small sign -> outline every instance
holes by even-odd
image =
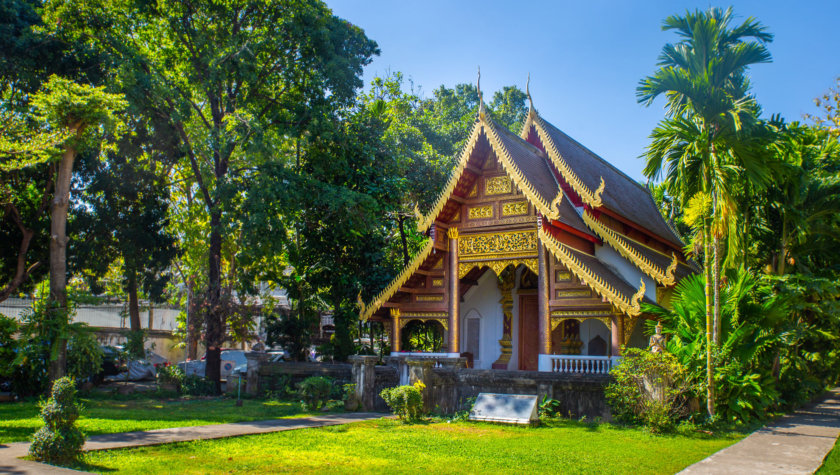
[[[469,415],[469,420],[519,424],[530,424],[538,421],[537,408],[537,395],[523,395],[480,393]]]

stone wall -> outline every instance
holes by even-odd
[[[335,364],[300,362],[266,362],[258,352],[251,352],[245,355],[248,359],[248,368],[247,389],[248,394],[257,395],[267,391],[278,390],[280,384],[287,384],[294,388],[296,384],[311,376],[322,376],[334,379],[339,386],[352,382],[352,364]]]
[[[335,379],[337,384],[356,383],[356,397],[363,411],[389,412],[388,407],[379,395],[382,389],[398,386],[401,382],[411,384],[419,380],[425,383],[424,402],[427,411],[446,414],[469,409],[470,399],[481,393],[526,394],[537,395],[540,400],[545,396],[559,400],[563,416],[611,419],[604,395],[604,388],[609,381],[609,376],[520,371],[466,369],[464,358],[455,358],[436,360],[417,358],[393,358],[385,365],[379,365],[376,356],[352,356],[349,364],[303,363],[294,362],[266,363],[264,353],[248,353],[247,393],[259,394],[266,390],[274,390],[281,378],[295,384],[310,376],[325,376]]]

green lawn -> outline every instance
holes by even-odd
[[[91,399],[81,398],[80,402],[83,406],[82,415],[78,422],[79,427],[88,435],[187,426],[269,419],[304,414],[300,404],[291,402],[243,400],[243,407],[236,407],[233,399],[213,398],[179,399],[138,398],[108,399],[97,397]],[[0,403],[0,443],[8,442],[25,441],[43,425],[38,415],[39,411],[36,402]]]
[[[382,419],[348,425],[314,429],[307,429],[210,441],[199,441],[133,449],[93,452],[87,454],[87,464],[78,468],[97,472],[206,474],[223,473],[327,472],[332,473],[534,473],[538,472],[595,473],[671,474],[737,441],[743,434],[729,434],[721,437],[673,435],[658,436],[636,429],[613,426],[608,424],[592,425],[561,421],[535,428],[502,426],[485,423],[438,423],[405,425],[394,420]]]
[[[824,461],[823,465],[815,473],[818,475],[830,475],[840,474],[840,440],[839,438],[833,449],[829,453]]]

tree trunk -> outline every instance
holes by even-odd
[[[205,341],[207,349],[205,378],[214,384],[216,394],[221,393],[221,360],[220,353],[224,338],[223,312],[221,306],[221,253],[222,249],[221,222],[221,211],[217,208],[212,208],[210,212],[210,239],[209,256],[208,285],[205,314]]]
[[[713,290],[714,294],[713,305],[713,341],[715,345],[719,345],[720,341],[721,326],[720,307],[720,236],[716,229],[713,233],[713,250],[714,254],[713,261]],[[718,211],[717,194],[713,193],[713,219],[717,219]]]
[[[34,269],[40,265],[38,261],[27,269],[26,266],[26,257],[31,241],[35,234],[33,230],[27,228],[21,227],[22,235],[18,251],[15,274],[11,281],[4,287],[0,291],[0,302],[4,301],[16,291]]]
[[[66,258],[66,247],[67,243],[66,228],[69,205],[69,197],[73,166],[76,155],[76,149],[71,146],[67,146],[59,163],[55,186],[54,197],[50,211],[51,229],[49,254],[50,268],[50,318],[56,323],[61,323],[53,328],[62,327],[67,324],[69,316],[66,291],[66,271],[67,267]],[[51,356],[48,373],[50,384],[66,374],[66,355],[67,339],[57,334],[52,341]]]
[[[133,331],[137,331],[141,330],[141,325],[137,292],[137,277],[135,269],[127,270],[128,274],[128,295],[130,330]]]
[[[707,373],[707,410],[710,417],[715,415],[714,396],[713,364],[712,355],[713,309],[712,296],[713,298],[711,269],[712,259],[711,239],[709,234],[711,230],[710,218],[705,219],[704,234],[704,263],[705,285],[706,313],[706,339]]]

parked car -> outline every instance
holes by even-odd
[[[226,379],[234,372],[235,368],[247,366],[247,360],[245,356],[245,351],[232,349],[223,349],[221,352],[221,379]],[[204,377],[206,370],[206,353],[200,360],[184,361],[178,363],[186,375],[195,375]]]

